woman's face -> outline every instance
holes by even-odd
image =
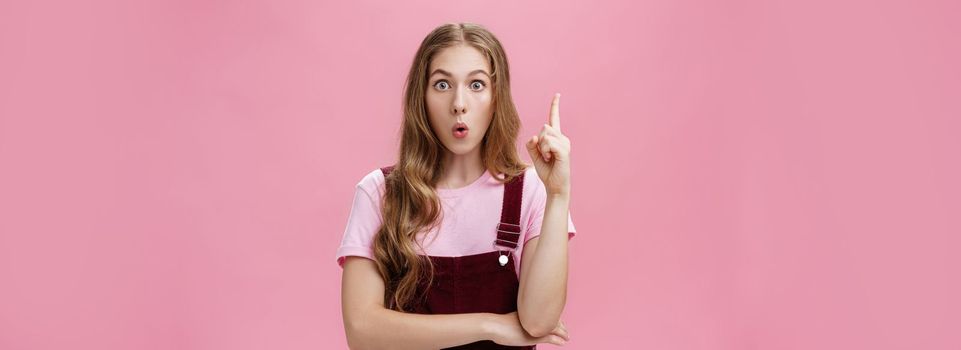
[[[480,51],[468,45],[455,45],[441,50],[434,56],[428,68],[428,84],[425,96],[429,121],[432,129],[447,149],[455,155],[463,155],[471,152],[479,146],[485,135],[493,115],[490,67],[486,56]]]

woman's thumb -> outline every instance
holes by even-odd
[[[526,143],[526,147],[530,155],[532,160],[534,160],[538,159],[540,153],[538,150],[538,137],[539,136],[535,135]]]

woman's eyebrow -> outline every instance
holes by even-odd
[[[453,75],[449,72],[445,70],[441,69],[436,69],[429,75],[432,76],[435,74],[440,74],[445,75],[449,77],[453,77]],[[482,69],[478,69],[471,72],[467,75],[469,76],[480,73],[487,75],[489,78],[489,73]]]

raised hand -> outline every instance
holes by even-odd
[[[544,124],[539,134],[530,138],[526,146],[539,177],[545,185],[548,194],[570,195],[570,140],[561,133],[559,110],[560,93],[555,93],[548,118],[548,124]]]

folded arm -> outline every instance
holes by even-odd
[[[493,314],[477,313],[438,315],[430,315],[406,313],[388,309],[383,305],[384,285],[374,262],[366,258],[349,256],[345,259],[342,286],[342,303],[344,322],[348,345],[352,349],[437,349],[451,347],[488,339]]]

